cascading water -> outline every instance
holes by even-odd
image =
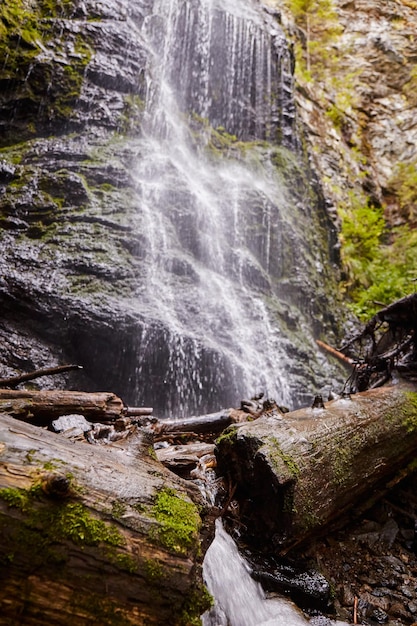
[[[303,615],[292,603],[282,598],[266,598],[259,583],[255,582],[251,577],[248,565],[239,553],[234,541],[225,531],[220,520],[216,520],[216,537],[205,557],[203,573],[207,586],[216,601],[213,609],[202,616],[202,626],[304,626],[309,623]],[[348,626],[343,622],[334,622],[325,618],[318,618],[310,623],[323,624],[327,626]]]
[[[137,230],[142,236],[145,262],[136,305],[143,322],[137,348],[137,402],[151,403],[163,415],[202,413],[235,404],[243,397],[261,390],[292,407],[305,397],[291,353],[310,361],[319,359],[313,341],[311,314],[328,253],[320,244],[313,252],[305,234],[312,229],[318,238],[321,226],[311,212],[308,186],[303,185],[303,173],[300,167],[292,88],[292,58],[276,19],[251,0],[157,0],[142,24],[141,32],[147,51],[145,111],[134,170],[138,200]],[[300,326],[308,352],[288,329]],[[299,189],[291,195],[283,180],[290,170],[294,176],[291,184]]]

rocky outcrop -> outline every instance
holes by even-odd
[[[297,94],[298,110],[306,128],[306,138],[311,148],[310,153],[324,186],[326,198],[336,207],[349,203],[349,192],[385,208],[385,215],[391,225],[407,222],[413,224],[414,216],[401,214],[396,177],[398,163],[412,164],[416,161],[417,129],[415,123],[417,100],[415,64],[417,60],[415,2],[403,0],[391,0],[381,3],[370,0],[336,0],[335,5],[339,30],[337,36],[320,47],[322,69],[321,76],[308,80],[299,72]],[[293,15],[282,5],[283,21],[288,33],[297,41],[301,40],[305,43],[305,34],[296,27]]]
[[[300,151],[295,131],[294,104],[291,92],[291,57],[274,16],[254,19],[262,25],[242,30],[247,38],[257,37],[281,73],[274,80],[275,89],[252,104],[261,108],[282,84],[284,88],[271,121],[276,136],[282,131],[284,146],[265,143],[265,130],[254,130],[256,142],[242,141],[223,127],[214,128],[194,111],[188,131],[195,144],[188,157],[190,165],[203,152],[206,171],[229,158],[244,187],[251,178],[248,168],[265,168],[262,180],[240,194],[250,209],[230,215],[230,227],[240,226],[231,238],[228,224],[217,240],[218,218],[209,222],[186,205],[191,193],[187,182],[177,182],[174,194],[169,185],[160,202],[171,208],[175,225],[157,212],[152,192],[152,167],[143,138],[149,133],[148,104],[159,96],[148,75],[150,48],[164,30],[146,2],[69,2],[50,10],[42,0],[19,12],[8,1],[1,10],[2,28],[7,34],[2,50],[0,124],[4,130],[0,154],[1,266],[0,295],[2,310],[0,329],[4,347],[0,359],[3,375],[71,361],[84,366],[83,374],[65,376],[61,383],[90,390],[112,389],[127,402],[155,406],[162,415],[215,410],[236,403],[243,392],[241,382],[249,369],[253,381],[263,368],[284,400],[301,404],[320,386],[341,374],[337,366],[330,366],[313,341],[321,333],[330,341],[339,328],[336,300],[337,255],[335,234],[319,184]],[[195,293],[207,275],[201,267],[201,258],[215,269],[230,262],[231,283],[220,290],[214,280],[196,301]],[[292,180],[292,191],[277,199],[267,186],[278,170],[281,181]],[[230,291],[241,282],[244,295],[238,307]],[[262,333],[255,340],[245,329],[253,319]],[[182,294],[173,313],[166,308],[173,295]],[[221,176],[226,194],[231,189],[225,169]],[[226,212],[235,200],[226,196],[221,210]],[[178,164],[166,162],[167,179]],[[166,246],[168,257],[161,262],[158,251]],[[218,185],[214,178],[207,183],[205,193]],[[160,263],[157,272],[148,268],[155,259]],[[234,96],[232,117],[241,101]],[[264,89],[272,87],[261,74],[257,81],[265,81]],[[280,212],[291,206],[291,219]],[[191,93],[194,109],[201,99]],[[263,71],[262,63],[255,63],[254,71]],[[58,382],[42,381],[47,388]],[[234,29],[243,28],[238,17]]]

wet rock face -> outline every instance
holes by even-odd
[[[350,191],[368,198],[377,205],[386,204],[386,217],[391,224],[398,224],[405,219],[398,213],[398,202],[391,181],[398,163],[414,163],[416,158],[417,137],[415,123],[417,97],[415,65],[417,58],[416,38],[417,26],[415,15],[415,2],[388,0],[382,3],[371,0],[337,0],[335,4],[341,32],[332,44],[338,55],[337,65],[331,70],[331,76],[327,86],[319,81],[303,84],[297,93],[299,112],[307,128],[307,142],[313,140],[318,149],[312,152],[314,161],[324,183],[328,200],[336,205],[346,201],[346,193]],[[293,27],[293,17],[289,16],[289,31]]]
[[[238,319],[250,308],[247,299],[236,314],[234,302],[219,314],[214,301],[207,293],[204,303],[194,297],[203,276],[202,261],[220,265],[200,242],[217,238],[208,228],[204,234],[204,217],[183,206],[190,192],[185,183],[170,184],[162,201],[172,212],[162,218],[156,213],[152,185],[160,176],[149,165],[141,136],[148,112],[149,82],[149,44],[141,31],[155,3],[127,0],[50,2],[38,0],[19,13],[8,0],[0,8],[0,34],[7,33],[0,47],[0,233],[2,252],[0,259],[0,295],[4,349],[0,355],[0,369],[5,375],[69,361],[84,365],[84,378],[64,378],[67,384],[93,390],[110,388],[131,404],[139,402],[172,414],[184,410],[201,413],[236,403],[242,392],[237,382],[254,354],[258,359],[255,371],[262,371],[264,346],[272,334],[264,323],[262,339],[246,353],[244,337],[231,365],[227,333],[230,315]],[[281,178],[292,177],[295,196],[279,199],[283,206],[290,205],[299,217],[288,220],[277,213],[277,201],[268,197],[268,189],[241,192],[250,208],[242,220],[242,232],[224,237],[219,246],[233,266],[234,282],[241,280],[259,320],[268,307],[268,320],[280,320],[278,370],[267,363],[281,390],[302,404],[316,388],[340,372],[329,369],[315,347],[314,336],[324,330],[329,341],[338,326],[333,302],[337,257],[334,235],[318,181],[310,186],[307,160],[295,164],[296,154],[274,143],[274,155],[263,143],[252,156],[258,164],[281,167]],[[265,124],[290,147],[296,145],[294,103],[291,92],[291,57],[274,16],[259,19],[261,33],[237,19],[235,42],[249,36],[266,46],[262,53],[276,64],[271,99],[281,83],[280,62],[285,66],[284,90],[269,119],[245,139],[266,139]],[[221,160],[229,149],[240,163],[251,146],[242,146],[228,131],[241,132],[238,126],[214,133],[208,149]],[[169,276],[170,288],[160,279],[149,300],[149,258],[158,259],[159,249],[165,245],[165,228],[171,238],[169,255],[155,274]],[[209,310],[206,320],[221,319],[213,340],[205,341],[206,325],[187,317],[200,308]],[[186,131],[196,139],[190,162],[202,148],[196,134],[207,135],[207,121],[194,115],[195,126]],[[173,320],[167,320],[165,296],[181,291],[183,295]],[[246,247],[229,252],[230,244],[239,237]],[[234,95],[232,114],[237,121],[238,98]],[[303,330],[310,324],[310,335],[306,345]],[[144,180],[138,180],[138,163]],[[225,172],[225,189],[231,188]],[[302,222],[298,234],[292,227]],[[264,88],[271,87],[263,75]],[[225,352],[217,348],[223,341]]]

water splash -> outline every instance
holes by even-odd
[[[308,622],[292,603],[285,600],[267,600],[261,586],[251,578],[247,564],[240,555],[234,542],[224,529],[220,520],[216,520],[216,537],[206,554],[203,569],[203,576],[209,591],[214,597],[216,602],[214,608],[202,617],[202,626],[263,626],[275,624],[285,624],[285,626],[305,626]]]

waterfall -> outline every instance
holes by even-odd
[[[139,210],[135,226],[141,237],[143,263],[135,306],[143,324],[137,341],[136,392],[138,402],[150,402],[163,415],[201,413],[232,405],[259,390],[291,407],[304,397],[293,356],[313,362],[318,357],[314,347],[311,317],[318,279],[322,279],[328,253],[320,243],[313,251],[305,233],[311,228],[320,240],[322,226],[312,214],[310,192],[305,184],[292,93],[292,58],[277,19],[252,0],[155,0],[151,14],[142,19],[141,32],[147,53],[146,90],[144,97],[144,116],[133,169]],[[302,348],[302,341],[287,330],[299,326],[310,348]],[[290,171],[292,191],[284,182]]]

